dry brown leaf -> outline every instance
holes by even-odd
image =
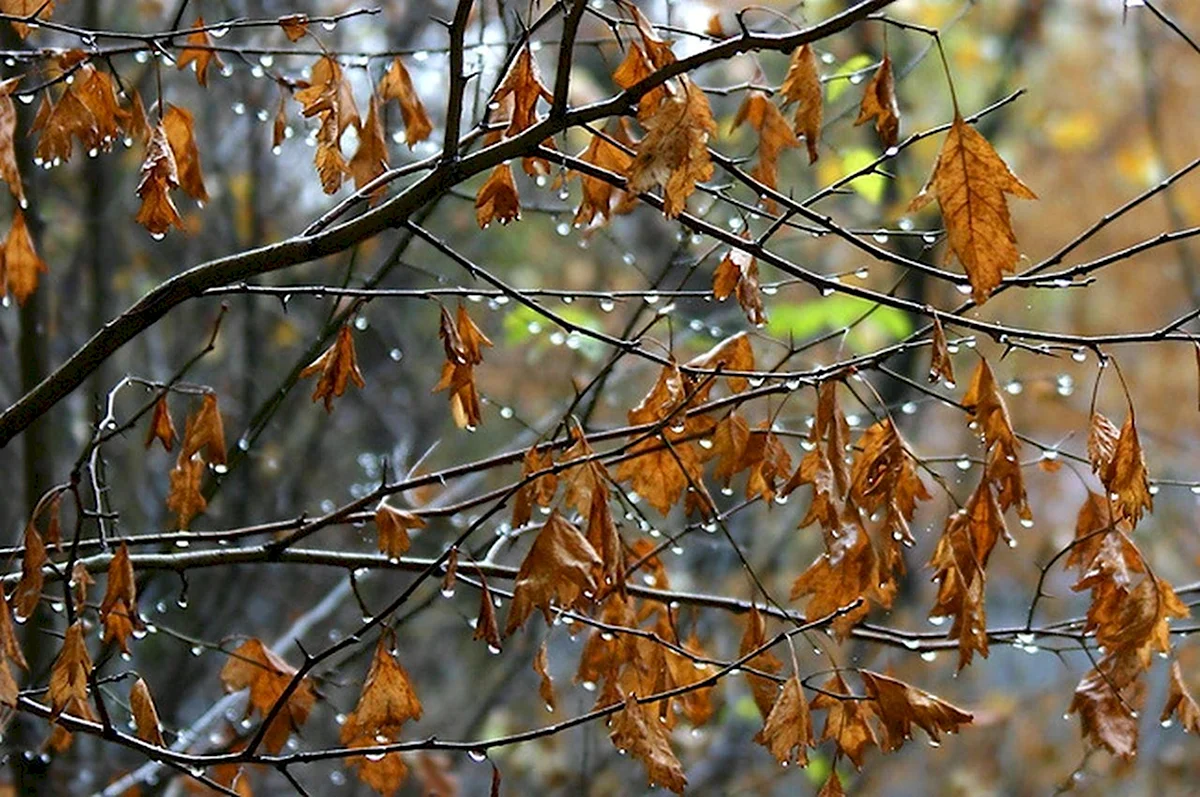
[[[201,491],[201,483],[206,464],[198,453],[187,458],[181,451],[174,468],[169,473],[169,490],[166,500],[167,507],[177,514],[178,528],[186,531],[190,525],[190,520],[207,509],[207,502]]]
[[[940,320],[935,316],[933,323],[933,329],[931,351],[931,359],[928,377],[929,382],[934,383],[940,378],[950,385],[954,385],[955,381],[952,362],[944,330]]]
[[[17,117],[15,105],[11,95],[21,78],[17,77],[0,82],[0,178],[6,182],[13,196],[22,207],[26,204],[22,181],[15,154],[14,141]]]
[[[21,577],[12,596],[14,618],[19,622],[24,622],[34,614],[40,601],[44,580],[43,566],[48,562],[42,538],[34,525],[31,521],[26,527],[23,540],[22,572]]]
[[[208,31],[202,29],[206,27],[203,17],[198,17],[193,25],[193,32],[186,37],[186,45],[180,50],[177,61],[177,69],[182,70],[194,64],[194,70],[198,84],[203,87],[207,87],[207,71],[211,62],[215,61],[218,67],[224,66],[219,55],[213,48],[214,42]]]
[[[1200,708],[1191,694],[1184,681],[1179,661],[1175,660],[1171,664],[1167,699],[1160,717],[1160,721],[1164,726],[1170,722],[1173,716],[1178,721],[1185,732],[1200,733]]]
[[[256,639],[251,638],[235,649],[221,671],[220,678],[227,693],[249,688],[248,717],[254,710],[266,718],[298,671]],[[290,735],[305,722],[316,700],[316,692],[311,682],[306,678],[301,680],[267,730],[262,744],[269,753],[277,754],[283,747]]]
[[[505,135],[511,137],[534,125],[537,121],[536,109],[539,98],[550,104],[553,100],[553,96],[542,80],[538,66],[530,47],[527,43],[520,51],[514,60],[492,99],[492,104],[511,107],[511,115]]]
[[[535,655],[532,666],[534,671],[539,677],[539,694],[546,708],[547,712],[552,713],[556,710],[556,702],[552,679],[548,672],[547,644],[544,640]]]
[[[489,653],[496,654],[500,653],[502,649],[502,642],[495,612],[495,604],[482,573],[478,575],[480,582],[480,607],[472,639],[485,641],[488,647]]]
[[[129,653],[128,640],[133,633],[145,627],[138,613],[136,601],[136,588],[133,569],[127,546],[123,541],[111,559],[108,567],[106,592],[99,609],[100,620],[103,626],[102,642],[110,642],[115,640],[123,652]]]
[[[11,611],[8,602],[0,592],[0,661],[10,661],[22,669],[28,670],[28,665],[16,636]]]
[[[878,560],[871,542],[856,513],[847,512],[843,516],[837,536],[833,537],[828,551],[822,554],[794,581],[789,598],[794,601],[806,596],[811,596],[805,608],[805,616],[808,621],[814,621],[852,604],[861,597],[861,605],[833,620],[832,627],[842,640],[849,634],[850,629],[867,615],[873,602],[888,607],[894,595],[895,585],[881,582]]]
[[[686,77],[680,77],[681,88],[665,98],[652,114],[641,120],[648,133],[637,145],[636,153],[627,173],[629,191],[639,194],[661,185],[663,193],[663,212],[669,218],[676,218],[686,207],[687,198],[694,192],[697,183],[711,179],[714,169],[707,148],[708,140],[717,130],[707,98],[699,88],[689,82]]]
[[[1144,700],[1144,684],[1138,679],[1122,685],[1100,669],[1092,669],[1078,684],[1067,713],[1079,714],[1085,740],[1092,746],[1104,748],[1114,755],[1130,760],[1136,756],[1139,720],[1138,715]]]
[[[603,562],[600,579],[602,595],[613,589],[625,589],[625,573],[622,541],[612,517],[606,492],[601,490],[593,491],[586,536],[590,545]]]
[[[1144,510],[1153,510],[1153,497],[1151,493],[1145,459],[1138,436],[1132,405],[1120,432],[1111,457],[1101,475],[1102,480],[1120,514],[1136,525]]]
[[[885,55],[877,71],[865,88],[858,116],[854,123],[857,126],[873,119],[881,143],[885,149],[895,146],[898,139],[900,116],[895,90],[892,64],[889,57]]]
[[[52,667],[49,682],[48,697],[52,710],[52,718],[61,714],[70,702],[75,701],[86,706],[88,694],[88,677],[92,668],[92,661],[87,649],[82,621],[77,620],[67,628],[62,647]]]
[[[332,412],[334,398],[342,396],[351,381],[360,389],[366,386],[358,366],[350,323],[342,324],[334,343],[329,346],[325,352],[301,371],[298,377],[306,378],[315,374],[321,374],[312,395],[312,401],[323,399],[327,413]]]
[[[55,0],[0,0],[0,11],[18,17],[34,17],[43,20],[50,18],[55,8]],[[10,23],[21,39],[25,39],[32,28],[28,23],[12,20]]]
[[[764,726],[755,737],[755,741],[767,748],[780,764],[786,766],[793,762],[802,767],[808,764],[807,748],[814,743],[812,723],[808,705],[798,676],[793,675],[778,692],[778,696],[771,711],[766,717]]]
[[[816,54],[811,45],[806,44],[793,51],[785,79],[780,88],[785,107],[794,102],[799,102],[795,112],[794,127],[795,133],[804,137],[810,164],[819,159],[818,148],[823,116],[823,98]]]
[[[781,153],[786,149],[798,147],[800,143],[787,120],[765,92],[754,90],[748,92],[731,125],[734,129],[747,122],[758,134],[759,138],[757,163],[750,169],[750,176],[770,189],[776,189],[778,184],[778,163]],[[775,204],[773,200],[767,199],[764,205],[769,212],[774,212]]]
[[[202,453],[208,462],[216,465],[225,464],[227,460],[223,422],[216,394],[209,392],[204,394],[199,410],[187,420],[181,452],[181,457],[189,457],[198,452]]]
[[[571,170],[569,177],[580,177],[583,198],[572,222],[578,227],[586,227],[595,223],[602,224],[614,214],[627,213],[634,205],[634,197],[610,181]],[[611,173],[618,179],[627,173],[633,161],[633,157],[617,143],[632,149],[635,145],[623,118],[610,125],[607,136],[593,134],[588,147],[578,156],[580,160]]]
[[[14,206],[11,227],[0,248],[0,274],[5,277],[0,296],[10,291],[22,305],[37,288],[40,274],[48,271],[48,266],[37,253],[25,219],[25,215],[19,206]]]
[[[494,168],[489,177],[477,192],[475,204],[477,223],[481,229],[486,229],[493,220],[503,225],[520,218],[520,208],[519,199],[511,168],[507,163],[502,163]]]
[[[194,134],[194,117],[188,110],[168,103],[166,112],[161,120],[176,163],[179,187],[193,199],[202,204],[208,202],[209,196],[204,184],[199,151]]]
[[[522,626],[535,608],[540,609],[548,625],[552,618],[552,606],[570,608],[576,605],[582,597],[595,596],[599,588],[597,576],[604,563],[587,540],[575,527],[556,511],[551,513],[519,568],[514,585],[513,596],[505,628],[505,636],[509,635]]]
[[[875,701],[872,708],[881,721],[884,736],[879,746],[884,753],[896,751],[910,738],[914,724],[923,729],[928,735],[932,743],[940,743],[941,733],[956,733],[959,728],[972,722],[973,715],[929,693],[898,680],[867,670],[861,670],[861,674],[867,695]]]
[[[379,110],[379,99],[373,94],[369,102],[368,114],[362,125],[358,146],[347,167],[357,189],[361,189],[386,171],[389,163],[388,151],[382,119]],[[369,194],[373,200],[381,196],[387,186],[380,184]]]
[[[291,43],[298,41],[306,35],[308,31],[309,20],[307,14],[299,13],[279,18],[278,23]]]
[[[144,679],[138,677],[130,688],[130,707],[138,738],[150,744],[160,747],[165,747],[161,729],[161,724],[149,688]]]
[[[532,516],[533,505],[548,507],[552,502],[558,486],[558,475],[552,472],[537,477],[529,481],[525,481],[531,474],[551,468],[554,463],[549,449],[541,450],[536,442],[526,453],[523,460],[521,478],[525,482],[514,497],[512,527],[517,530],[528,524]]]
[[[344,744],[363,737],[371,739],[378,734],[396,738],[405,722],[420,720],[423,710],[407,672],[390,649],[395,643],[394,634],[384,633],[379,640],[356,707],[347,717],[341,728],[340,736]]]
[[[179,173],[174,153],[168,141],[164,126],[160,123],[153,130],[147,142],[146,153],[141,170],[141,177],[136,194],[143,200],[135,220],[154,236],[161,237],[173,226],[183,228],[182,219],[170,195],[171,190],[179,187]]]
[[[839,672],[830,678],[810,703],[811,710],[828,710],[822,735],[818,741],[834,740],[841,752],[847,756],[857,769],[861,769],[867,748],[878,743],[867,719],[870,712],[869,706],[862,701],[854,698]],[[844,695],[840,698],[832,695]]]
[[[763,647],[767,641],[765,617],[758,611],[757,605],[752,605],[750,611],[747,615],[746,627],[739,646],[739,659],[753,651]],[[779,689],[776,681],[751,673],[747,674],[753,697],[764,720],[769,716],[779,694]],[[752,669],[773,674],[778,672],[783,668],[783,664],[769,649],[744,662],[746,667]]]
[[[411,512],[393,507],[381,501],[376,511],[374,518],[378,536],[378,550],[390,559],[395,560],[404,555],[411,546],[408,530],[412,529],[423,528],[427,525],[422,517]]]
[[[1021,182],[983,136],[956,115],[929,181],[909,205],[910,213],[919,210],[936,198],[947,230],[950,249],[964,267],[971,285],[973,300],[981,305],[1001,282],[1004,274],[1015,269],[1019,257],[1005,194],[1036,200],[1036,194]]]
[[[639,704],[635,696],[631,694],[625,697],[623,709],[612,715],[610,726],[610,738],[617,749],[642,762],[646,769],[649,783],[664,787],[680,795],[686,787],[686,780],[680,763],[671,749],[667,729],[651,706]]]
[[[735,294],[750,323],[757,327],[763,327],[767,322],[767,317],[764,309],[760,291],[757,260],[753,255],[741,249],[731,249],[720,262],[714,271],[713,278],[713,295],[720,302]]]
[[[405,130],[405,140],[410,150],[419,142],[427,139],[433,130],[433,125],[421,100],[414,88],[409,74],[399,57],[395,57],[387,72],[378,85],[378,92],[385,102],[391,99],[396,99],[400,106]]]
[[[172,450],[177,433],[170,414],[165,392],[155,403],[144,446],[149,449],[156,439],[160,441],[164,449],[169,452]]]

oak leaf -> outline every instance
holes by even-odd
[[[386,632],[379,640],[356,707],[347,717],[341,728],[340,736],[344,744],[363,737],[371,738],[378,734],[397,737],[404,723],[421,719],[423,709],[406,670],[390,649],[395,643],[394,635]]]
[[[505,627],[505,635],[509,635],[522,626],[535,608],[540,609],[548,625],[552,618],[552,603],[563,609],[575,606],[581,597],[593,597],[599,589],[597,575],[604,563],[580,531],[555,511],[549,516],[519,568],[514,585],[513,597]]]
[[[784,685],[765,720],[764,726],[753,739],[768,749],[779,763],[786,766],[793,762],[802,767],[808,764],[807,748],[814,744],[812,723],[808,705],[798,676],[793,675]]]
[[[203,453],[208,462],[216,465],[225,464],[227,459],[223,422],[216,394],[209,392],[204,394],[200,407],[194,416],[189,417],[185,426],[185,432],[180,457],[188,457],[199,452]]]
[[[174,468],[169,472],[169,489],[166,501],[167,507],[177,514],[178,526],[180,530],[187,530],[190,524],[190,520],[207,509],[207,502],[201,491],[201,483],[206,464],[198,453],[187,458],[181,451]]]
[[[580,177],[582,198],[573,220],[574,226],[581,227],[603,223],[614,214],[628,213],[634,205],[634,197],[608,180],[571,170],[569,177]],[[627,174],[634,158],[621,145],[630,148],[634,147],[626,122],[620,118],[606,135],[593,134],[587,148],[577,156],[580,160],[611,173],[616,177]]]
[[[1036,200],[1036,194],[1021,182],[983,136],[956,114],[929,181],[909,205],[909,212],[920,210],[936,197],[947,230],[950,249],[964,267],[971,285],[973,299],[978,304],[984,303],[1006,273],[1014,270],[1019,257],[1005,194]]]
[[[708,140],[717,130],[707,98],[700,89],[681,76],[681,88],[670,95],[642,122],[648,133],[637,145],[636,153],[627,173],[629,191],[639,194],[659,185],[663,191],[663,212],[669,218],[676,218],[685,208],[688,197],[694,192],[697,183],[711,179],[714,169],[707,147]]]
[[[187,44],[180,50],[177,62],[177,69],[182,70],[193,65],[198,85],[207,88],[207,71],[211,62],[215,61],[218,67],[224,66],[219,55],[214,48],[214,42],[205,26],[204,18],[198,16],[193,26],[193,32],[189,33],[185,40]]]
[[[1113,498],[1114,507],[1134,524],[1138,522],[1144,510],[1153,510],[1153,502],[1144,455],[1140,444],[1133,411],[1132,406],[1121,429],[1111,457],[1107,462],[1101,477],[1106,489]]]
[[[804,137],[810,164],[819,159],[818,148],[823,115],[823,98],[816,54],[811,45],[806,44],[793,51],[785,78],[780,88],[785,107],[794,102],[798,103],[795,113],[794,124],[795,133]]]
[[[427,139],[433,130],[433,125],[423,104],[412,83],[411,77],[398,55],[393,60],[387,72],[378,85],[378,92],[385,102],[392,99],[396,99],[400,106],[405,132],[405,140],[410,150],[418,143]]]
[[[543,82],[536,60],[533,55],[531,47],[527,44],[519,52],[505,75],[492,99],[493,104],[507,104],[511,109],[511,115],[505,135],[509,137],[515,136],[537,122],[536,111],[538,100],[542,99],[548,103],[553,101],[553,95]]]
[[[763,327],[767,322],[767,316],[764,309],[760,291],[757,258],[742,249],[735,248],[727,252],[714,271],[713,278],[713,295],[719,301],[724,301],[730,296],[735,294],[750,323],[757,327]]]
[[[307,15],[302,13],[298,13],[279,18],[278,23],[289,40],[289,41],[294,42],[298,41],[306,35],[308,31],[309,20]]]
[[[897,143],[900,120],[900,114],[896,97],[892,65],[889,57],[885,55],[876,72],[865,88],[858,115],[854,124],[857,126],[873,119],[881,143],[885,149],[893,147]]]
[[[553,471],[527,481],[530,475],[553,467],[553,460],[549,449],[542,450],[536,442],[526,453],[523,459],[521,476],[523,483],[514,498],[512,525],[515,530],[528,524],[532,516],[533,505],[548,507],[552,502],[558,486],[558,476]]]
[[[48,562],[42,538],[32,522],[26,525],[23,540],[22,570],[21,577],[11,598],[14,617],[17,622],[23,622],[33,615],[40,601],[44,580],[43,566]]]
[[[36,289],[39,281],[39,274],[48,272],[48,266],[37,253],[22,210],[19,205],[14,207],[11,227],[0,248],[0,275],[3,275],[3,286],[0,286],[0,297],[9,291],[15,296],[19,304],[23,304]]]
[[[758,610],[757,605],[752,605],[750,611],[747,615],[746,626],[740,644],[738,653],[739,659],[762,647],[767,643],[765,618]],[[779,688],[775,681],[766,677],[747,672],[747,676],[754,700],[764,720],[770,715],[779,695]],[[782,662],[768,649],[756,655],[744,663],[747,668],[773,674],[778,673],[783,667]]]
[[[179,186],[184,192],[199,203],[207,203],[209,196],[204,184],[199,151],[194,135],[194,118],[190,111],[168,103],[166,112],[161,121],[176,162]]]
[[[350,324],[343,324],[339,330],[336,340],[320,356],[301,371],[298,377],[305,378],[320,373],[318,381],[311,398],[314,402],[322,398],[327,413],[332,412],[334,398],[342,396],[351,381],[360,389],[365,387],[365,382],[358,367],[356,353]]]
[[[868,614],[872,602],[889,607],[894,596],[895,584],[881,581],[878,558],[872,544],[855,511],[848,510],[843,515],[840,528],[828,550],[817,558],[794,582],[791,589],[790,599],[794,601],[811,595],[805,609],[806,620],[814,621],[861,600],[861,604],[833,620],[832,627],[839,637],[845,639],[851,628]]]

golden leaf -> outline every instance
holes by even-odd
[[[133,684],[130,691],[130,706],[138,738],[150,744],[161,747],[165,746],[161,730],[161,724],[149,688],[144,679],[138,678]]]
[[[162,124],[172,151],[177,169],[179,187],[199,203],[206,203],[209,197],[204,184],[199,152],[194,135],[194,117],[190,112],[183,108],[168,103],[166,112],[163,117]]]
[[[182,70],[194,64],[194,69],[198,85],[207,88],[207,71],[211,62],[215,60],[218,67],[224,65],[214,48],[214,42],[208,31],[202,29],[206,26],[203,17],[197,17],[193,27],[194,31],[186,37],[186,45],[180,50],[177,62],[177,69]]]
[[[956,733],[961,726],[972,723],[973,715],[931,694],[898,680],[867,670],[860,672],[868,696],[875,701],[872,708],[881,721],[884,736],[879,746],[884,753],[899,749],[911,736],[913,723],[922,728],[933,743],[940,742],[940,733]]]
[[[1184,682],[1180,663],[1176,660],[1171,664],[1167,699],[1160,717],[1160,722],[1166,725],[1174,715],[1186,732],[1200,733],[1200,709]]]
[[[508,164],[503,163],[495,167],[476,195],[475,206],[477,223],[481,229],[486,229],[493,220],[498,221],[504,226],[511,221],[520,219],[520,208],[519,199],[511,168]]]
[[[215,464],[225,464],[227,460],[223,424],[216,394],[209,392],[204,394],[199,410],[187,420],[181,452],[181,457],[188,457],[202,451],[208,462]]]
[[[378,549],[390,559],[397,559],[405,554],[411,545],[408,533],[410,529],[424,528],[426,524],[423,518],[413,513],[390,506],[381,501],[376,511],[374,518],[378,535]]]
[[[973,300],[982,305],[1006,273],[1015,270],[1019,255],[1005,195],[1009,194],[1026,199],[1036,199],[1037,195],[1020,181],[982,135],[956,115],[929,181],[909,205],[910,212],[919,210],[936,197],[947,229],[950,249],[964,267],[971,285]]]

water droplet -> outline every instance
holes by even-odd
[[[486,752],[482,750],[470,750],[468,754],[471,760],[477,763],[480,763],[486,760],[487,756]]]
[[[879,243],[886,243],[889,239],[888,230],[880,228],[872,236],[875,241]]]
[[[926,651],[920,654],[921,659],[926,662],[931,662],[935,661],[937,657],[937,653],[934,651]]]
[[[1032,518],[1020,518],[1019,522],[1022,527],[1027,529],[1034,527],[1034,522]]]
[[[227,35],[229,31],[229,27],[221,27],[219,28],[215,28],[209,31],[209,35],[213,38],[220,39]]]
[[[165,233],[159,232],[155,232],[150,234],[151,238],[156,241],[162,241],[165,237]]]
[[[443,588],[441,591],[441,595],[445,598],[449,599],[454,597],[455,593],[455,590],[452,586],[451,588]]]
[[[956,461],[956,465],[960,470],[964,471],[969,470],[972,464],[970,460],[964,457]]]
[[[190,649],[190,654],[195,657],[200,656],[203,652],[203,648],[199,645],[193,645]]]
[[[973,291],[969,283],[962,283],[955,286],[957,291],[961,294],[968,295]]]
[[[929,623],[935,626],[940,626],[944,625],[948,618],[944,616],[931,616],[927,619]]]
[[[1073,360],[1077,362],[1083,362],[1087,359],[1087,354],[1084,349],[1077,350],[1071,355]]]
[[[244,115],[246,108],[243,102],[236,102],[232,104],[231,109],[235,115]]]
[[[327,31],[334,31],[337,26],[337,22],[334,20],[326,20],[321,22],[321,27]],[[419,60],[425,60],[429,55],[425,53],[418,53],[414,56]],[[425,57],[419,57],[423,55]]]

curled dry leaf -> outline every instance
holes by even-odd
[[[697,183],[711,179],[714,169],[707,148],[708,140],[717,130],[707,98],[700,89],[681,76],[681,87],[663,99],[660,105],[642,122],[648,133],[637,145],[635,157],[628,170],[628,190],[637,194],[661,185],[663,193],[663,212],[669,218],[676,218],[685,208],[688,197],[694,192]]]
[[[334,398],[342,396],[351,381],[360,389],[366,386],[358,366],[350,323],[340,327],[336,340],[327,348],[325,352],[301,371],[300,378],[306,378],[315,374],[321,374],[311,398],[314,402],[322,398],[327,413],[332,412]]]
[[[492,104],[511,107],[511,115],[505,135],[511,137],[534,125],[537,121],[536,109],[539,99],[549,103],[553,101],[553,95],[543,82],[537,63],[530,46],[526,44],[520,51],[514,60],[492,99]]]
[[[141,170],[141,177],[136,194],[143,200],[135,220],[154,236],[163,236],[172,226],[183,228],[182,219],[170,195],[171,190],[179,187],[179,175],[175,156],[167,138],[164,126],[160,123],[153,130],[147,142],[146,153]]]
[[[220,678],[227,693],[249,688],[248,716],[255,711],[265,718],[280,699],[297,671],[257,639],[251,638],[235,649],[221,671]],[[301,680],[284,705],[272,721],[263,738],[263,746],[270,753],[277,754],[292,733],[304,724],[316,700],[316,692],[311,682],[306,678]]]
[[[169,452],[172,450],[177,433],[170,415],[166,393],[159,397],[154,406],[144,446],[149,449],[156,439],[160,441],[164,449]]]
[[[353,178],[356,189],[360,190],[385,172],[389,163],[388,150],[382,118],[379,109],[379,99],[373,94],[369,102],[368,114],[361,127],[358,146],[347,167],[349,173]],[[381,184],[369,194],[373,201],[381,196],[386,186]]]
[[[20,171],[17,164],[14,143],[17,117],[16,108],[11,95],[16,86],[20,81],[19,77],[0,81],[0,178],[6,182],[13,196],[21,206],[26,203]]]
[[[854,698],[839,672],[829,679],[810,703],[811,710],[828,710],[822,734],[818,741],[834,740],[839,750],[849,758],[856,768],[861,769],[867,747],[877,745],[876,737],[867,719],[870,712],[869,705]]]
[[[102,641],[107,642],[116,641],[123,652],[129,653],[128,640],[135,630],[143,629],[145,625],[138,613],[136,599],[136,588],[133,569],[127,546],[123,541],[110,561],[107,573],[106,593],[99,609],[100,620],[103,626]]]
[[[480,572],[480,607],[475,626],[475,631],[472,638],[476,640],[483,640],[487,645],[490,653],[497,654],[501,652],[502,642],[495,613],[495,605],[485,579]]]
[[[205,394],[197,412],[187,420],[181,453],[181,457],[190,457],[196,453],[202,453],[208,462],[215,464],[225,464],[227,460],[227,453],[222,419],[216,394],[210,392]]]
[[[594,596],[599,588],[597,575],[604,563],[580,531],[556,511],[551,513],[519,568],[514,585],[513,596],[505,628],[505,635],[509,635],[522,626],[535,608],[540,609],[548,625],[552,618],[552,607],[572,608],[586,595]]]
[[[765,92],[754,90],[748,92],[733,121],[734,130],[746,122],[758,133],[759,139],[756,164],[750,169],[750,176],[770,189],[776,189],[778,184],[778,164],[781,153],[786,149],[798,147],[800,143],[787,120]],[[769,212],[774,212],[775,202],[769,199],[764,203]]]
[[[1153,510],[1153,503],[1144,454],[1141,448],[1132,406],[1129,412],[1121,429],[1112,454],[1101,476],[1103,482],[1110,495],[1115,496],[1114,503],[1117,509],[1135,525],[1145,510]]]
[[[1186,732],[1200,733],[1200,709],[1185,683],[1179,661],[1175,660],[1171,663],[1167,699],[1159,720],[1165,725],[1174,717]]]
[[[952,362],[944,330],[939,318],[935,316],[933,322],[933,328],[931,348],[931,359],[928,377],[929,382],[933,383],[941,379],[950,385],[954,385],[955,381]]]
[[[193,199],[202,204],[208,202],[209,196],[204,184],[199,149],[194,136],[194,117],[187,109],[167,103],[167,109],[161,122],[173,154],[177,170],[179,187]]]
[[[306,35],[308,31],[309,20],[307,14],[299,13],[286,16],[279,19],[278,22],[289,41],[294,42],[298,41]]]
[[[553,713],[556,709],[556,702],[552,679],[548,672],[547,646],[545,640],[539,647],[532,664],[533,670],[539,677],[539,693],[548,712]]]
[[[720,302],[735,294],[750,323],[757,327],[763,327],[767,322],[767,316],[764,309],[760,290],[757,259],[751,254],[741,249],[731,249],[719,263],[713,274],[713,295]]]
[[[400,106],[405,132],[405,140],[410,150],[418,143],[428,138],[433,130],[433,125],[423,104],[412,83],[411,77],[398,55],[393,60],[387,72],[378,85],[378,92],[385,102],[392,99],[396,99]]]
[[[374,518],[378,536],[378,549],[390,559],[397,559],[405,554],[410,546],[409,530],[426,527],[424,519],[414,513],[393,507],[381,501],[376,511]]]
[[[867,695],[875,701],[871,707],[880,720],[883,733],[880,749],[886,753],[899,749],[911,736],[913,724],[923,729],[934,743],[940,742],[941,733],[956,733],[959,728],[972,722],[973,715],[931,694],[898,680],[867,670],[861,670],[861,675]]]
[[[36,291],[40,274],[48,271],[48,266],[37,253],[22,210],[19,205],[14,207],[11,227],[0,248],[0,274],[3,278],[3,283],[0,287],[0,297],[10,291],[21,305]]]
[[[793,762],[802,767],[808,764],[807,748],[813,745],[813,732],[809,708],[798,676],[794,675],[786,681],[765,721],[764,726],[755,737],[756,742],[766,747],[779,763],[786,766]]]
[[[553,500],[558,484],[558,476],[552,471],[524,483],[514,498],[512,525],[515,530],[524,527],[531,519],[533,506],[549,506]],[[554,463],[549,449],[541,450],[536,442],[526,453],[523,460],[521,477],[524,482],[531,474],[551,468]]]
[[[138,678],[133,684],[130,690],[130,707],[138,738],[150,744],[160,747],[165,746],[162,734],[160,721],[149,688],[144,679]]]
[[[22,574],[12,597],[14,615],[17,622],[23,622],[33,615],[40,601],[44,580],[43,568],[47,561],[45,547],[41,536],[32,522],[26,525],[23,541]]]
[[[593,224],[604,224],[612,215],[630,212],[635,203],[633,196],[610,181],[571,170],[569,176],[581,179],[582,199],[573,221],[576,227],[586,227]],[[629,133],[627,123],[622,119],[611,126],[606,136],[593,134],[588,147],[578,156],[580,160],[611,173],[618,179],[628,173],[634,157],[618,144],[631,149],[635,146]]]
[[[895,146],[898,139],[900,116],[895,90],[892,64],[889,57],[885,55],[878,69],[866,86],[855,125],[857,126],[873,119],[881,143],[885,149]]]
[[[48,696],[52,710],[52,716],[56,717],[71,705],[86,705],[88,696],[88,677],[92,668],[92,661],[87,649],[82,621],[77,620],[67,628],[62,647],[52,666],[49,683]]]
[[[971,285],[973,299],[978,304],[984,303],[1006,273],[1014,270],[1019,257],[1005,194],[1036,200],[1036,194],[1021,182],[983,136],[956,115],[929,181],[909,205],[909,211],[918,211],[936,197],[947,230],[950,249],[964,267]]]
[[[758,609],[757,605],[752,605],[747,617],[745,630],[739,646],[739,658],[763,647],[767,643],[765,619]],[[779,695],[779,688],[774,680],[748,672],[747,676],[755,702],[764,720],[770,715]],[[745,662],[747,668],[774,674],[782,670],[784,664],[769,650],[765,650]]]
[[[664,787],[680,795],[686,787],[686,780],[680,763],[671,748],[667,729],[652,706],[639,704],[635,696],[629,693],[624,700],[624,707],[612,716],[610,727],[610,738],[617,749],[642,762],[646,769],[649,783]]]
[[[169,490],[166,500],[167,508],[176,513],[179,530],[188,530],[191,520],[207,508],[207,502],[201,491],[201,483],[206,464],[198,453],[188,457],[181,452],[174,467],[169,474]]]
[[[215,61],[218,67],[224,66],[219,55],[214,48],[214,41],[205,27],[204,17],[197,17],[193,27],[193,31],[187,35],[185,46],[180,50],[177,60],[177,69],[182,70],[194,65],[194,69],[198,85],[207,88],[207,72],[211,62]]]
[[[823,98],[816,54],[811,45],[806,44],[793,51],[787,73],[780,89],[785,106],[794,102],[798,103],[795,113],[794,124],[795,133],[804,137],[810,164],[819,158],[818,147],[823,116]]]
[[[486,229],[493,220],[503,225],[520,218],[520,208],[519,199],[511,168],[508,164],[502,163],[494,168],[489,177],[476,194],[475,206],[477,223],[481,229]]]

